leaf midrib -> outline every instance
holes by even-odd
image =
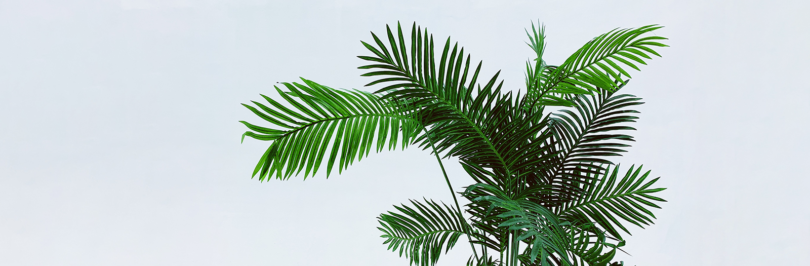
[[[394,239],[402,241],[411,241],[428,236],[428,235],[441,233],[446,232],[461,234],[466,234],[466,233],[462,231],[452,230],[448,230],[444,229],[446,230],[434,230],[419,234],[415,236],[409,238],[405,238],[394,235],[392,235],[389,231],[388,234],[388,238],[390,239]]]
[[[601,198],[592,200],[579,204],[572,206],[561,211],[561,216],[566,215],[564,214],[569,214],[569,212],[582,207],[590,205],[595,205],[598,203],[602,203],[607,201],[611,199],[618,199],[618,198],[630,196],[636,194],[643,194],[643,190],[634,190],[636,191],[631,191],[624,193],[606,197]]]
[[[319,119],[309,123],[305,123],[304,125],[297,128],[289,131],[284,131],[286,132],[277,139],[281,139],[312,126],[315,126],[316,124],[325,123],[331,121],[345,119],[364,117],[384,117],[397,118],[403,120],[407,120],[417,122],[419,122],[411,118],[399,115],[381,114],[359,114],[357,115],[351,115],[347,116],[335,117],[324,119]]]

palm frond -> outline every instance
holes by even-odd
[[[572,243],[570,251],[574,260],[574,265],[606,266],[612,260],[616,253],[616,249],[624,246],[625,240],[618,240],[616,244],[609,243],[608,239],[617,240],[606,235],[605,231],[601,230],[593,223],[585,219],[579,219],[576,215],[565,217],[570,219],[573,217],[576,219],[568,229],[571,243]]]
[[[260,140],[272,142],[256,166],[253,175],[259,174],[259,179],[263,181],[274,175],[280,179],[286,179],[295,174],[299,174],[304,170],[304,177],[316,174],[325,158],[327,178],[335,165],[340,173],[355,161],[367,156],[372,149],[380,151],[388,144],[389,150],[399,146],[404,148],[412,142],[421,127],[411,112],[393,102],[363,91],[349,91],[330,88],[302,78],[304,84],[294,83],[282,83],[287,91],[275,88],[288,105],[287,107],[269,97],[262,95],[270,106],[254,101],[254,106],[242,104],[262,119],[272,124],[271,128],[256,125],[240,120],[250,131],[243,133],[242,140],[245,136]]]
[[[634,96],[625,94],[617,95],[618,90],[625,85],[621,84],[619,88],[613,91],[597,88],[599,94],[587,95],[581,95],[571,100],[574,104],[573,110],[569,109],[563,109],[551,117],[554,138],[557,142],[558,159],[549,169],[548,175],[551,179],[544,182],[552,183],[559,193],[556,198],[548,199],[553,206],[577,196],[581,191],[584,184],[592,181],[590,177],[603,171],[602,165],[612,164],[604,157],[620,156],[629,145],[625,143],[634,141],[633,137],[621,132],[636,129],[627,125],[635,121],[639,118],[633,115],[639,112],[629,108],[642,104],[641,99]]]
[[[524,135],[505,134],[502,125],[511,124],[532,130],[518,132],[535,135],[544,126],[542,112],[521,113],[517,106],[523,105],[509,94],[501,94],[502,83],[495,87],[498,75],[494,75],[485,85],[474,90],[481,66],[480,62],[468,82],[470,70],[470,55],[465,56],[464,49],[452,44],[448,37],[438,62],[435,55],[433,36],[414,25],[411,32],[410,57],[402,29],[398,26],[396,35],[387,27],[388,45],[372,33],[376,46],[362,42],[375,55],[359,57],[372,63],[359,68],[370,70],[364,76],[380,77],[366,85],[386,84],[375,93],[381,94],[383,99],[390,98],[412,103],[418,107],[417,113],[422,124],[429,128],[426,135],[420,135],[419,142],[426,148],[426,137],[430,136],[436,144],[437,151],[445,153],[445,157],[459,156],[462,161],[474,168],[487,169],[497,177],[486,176],[486,183],[497,183],[512,177],[519,172],[516,168],[530,164],[515,154],[526,154],[527,150],[518,147],[534,147],[531,160],[542,156],[544,150],[538,150],[536,145],[527,145],[526,139],[518,139]],[[537,138],[548,138],[548,134],[540,134]],[[501,154],[506,151],[512,154]]]
[[[640,70],[636,64],[646,65],[646,60],[651,60],[651,55],[660,56],[653,48],[668,46],[657,41],[667,39],[659,36],[641,36],[661,28],[663,26],[649,25],[633,29],[615,29],[599,36],[590,41],[573,54],[562,64],[553,71],[541,86],[529,90],[529,96],[536,102],[547,98],[553,101],[567,100],[578,94],[589,94],[597,92],[597,88],[612,90],[617,86],[612,80],[622,80],[620,76],[632,77],[624,68],[629,67],[636,70]]]
[[[418,106],[417,113],[421,123],[429,129],[416,140],[422,147],[427,148],[427,137],[432,138],[437,150],[447,157],[458,157],[466,169],[477,182],[500,186],[515,186],[518,179],[536,171],[539,165],[553,157],[552,148],[541,144],[552,136],[547,126],[548,120],[540,110],[523,108],[528,103],[526,97],[513,97],[512,92],[501,94],[501,83],[496,87],[497,74],[484,86],[474,90],[481,63],[468,83],[467,78],[470,69],[470,56],[466,55],[466,61],[462,60],[465,56],[463,47],[459,49],[458,44],[451,45],[450,38],[446,41],[439,61],[436,60],[432,35],[413,24],[411,33],[410,58],[401,26],[398,26],[396,35],[387,27],[388,45],[372,33],[376,46],[363,42],[374,55],[359,57],[373,63],[359,68],[371,70],[363,75],[381,77],[367,85],[387,84],[375,93],[402,101],[411,102]]]
[[[569,245],[567,251],[570,255],[570,264],[558,256],[549,256],[543,261],[531,261],[531,248],[527,246],[519,257],[523,266],[539,266],[543,265],[566,266],[607,266],[616,254],[616,250],[625,244],[625,240],[618,240],[610,237],[602,230],[589,221],[585,220],[576,219],[564,222]],[[617,243],[609,243],[613,241]]]
[[[614,257],[618,246],[606,243],[604,236],[600,239],[598,235],[593,234],[589,231],[579,230],[570,230],[569,235],[569,242],[571,244],[566,252],[570,253],[570,263],[564,260],[559,256],[548,256],[543,260],[531,260],[531,248],[527,246],[524,250],[518,257],[523,266],[542,266],[546,265],[561,266],[607,266]],[[625,244],[622,240],[621,245]],[[569,230],[572,227],[568,226]]]
[[[643,225],[652,224],[655,217],[649,208],[661,208],[653,202],[667,202],[663,199],[650,194],[665,190],[665,188],[649,188],[660,178],[655,178],[645,182],[650,170],[641,175],[642,166],[635,169],[632,165],[623,177],[618,177],[619,169],[618,165],[611,170],[609,166],[604,174],[598,181],[588,185],[583,196],[560,206],[557,212],[563,218],[572,216],[589,217],[592,222],[598,225],[614,237],[622,239],[615,227],[619,227],[624,232],[630,234],[626,227],[622,224],[621,220],[631,223],[643,228]]]
[[[480,183],[468,187],[464,194],[489,194],[485,196],[479,196],[472,199],[473,203],[486,202],[487,212],[483,214],[479,213],[472,213],[480,221],[494,220],[498,218],[499,223],[496,227],[508,230],[511,237],[514,254],[513,258],[517,259],[517,243],[524,242],[530,246],[529,260],[533,262],[537,259],[544,261],[550,256],[555,256],[571,264],[567,251],[570,245],[564,228],[568,223],[560,221],[554,213],[542,206],[533,202],[519,198],[515,199],[510,198],[506,192],[497,187]],[[485,190],[485,193],[477,192],[475,190]]]
[[[403,206],[394,206],[400,213],[390,212],[381,215],[377,218],[382,227],[377,228],[384,233],[382,237],[386,239],[384,244],[388,244],[388,250],[399,251],[400,256],[404,255],[417,265],[435,265],[439,258],[443,247],[446,254],[457,242],[460,236],[464,235],[465,227],[469,227],[465,219],[456,211],[444,204],[440,205],[427,199],[425,204],[412,200],[413,207]]]

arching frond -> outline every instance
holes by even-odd
[[[326,162],[327,178],[335,165],[341,172],[355,161],[367,156],[372,149],[381,150],[388,144],[389,150],[399,146],[405,147],[411,143],[421,127],[411,112],[390,100],[384,100],[370,93],[355,90],[349,91],[330,88],[302,78],[304,84],[294,83],[282,83],[287,91],[275,87],[288,106],[283,105],[269,97],[262,95],[270,106],[254,101],[254,106],[242,104],[263,120],[272,124],[271,128],[255,125],[241,120],[250,130],[244,133],[242,139],[246,136],[259,140],[272,142],[256,166],[253,175],[259,174],[259,180],[269,179],[273,175],[280,179],[285,179],[304,170],[304,178],[317,172],[322,162]]]
[[[650,194],[665,190],[665,188],[649,188],[660,178],[655,178],[645,182],[650,170],[641,175],[642,166],[636,169],[632,166],[623,177],[618,177],[619,166],[615,166],[611,172],[609,167],[597,182],[590,184],[586,187],[586,192],[582,197],[564,204],[556,211],[562,218],[574,216],[587,217],[594,223],[598,225],[614,237],[621,239],[620,235],[614,226],[618,227],[628,234],[630,233],[620,220],[629,222],[643,228],[643,225],[652,224],[655,217],[649,208],[661,208],[653,202],[667,202],[663,199]]]
[[[388,250],[399,251],[400,256],[404,255],[417,265],[435,265],[439,258],[445,245],[445,253],[451,249],[465,232],[464,228],[469,226],[464,218],[456,211],[444,204],[440,205],[427,199],[425,204],[412,200],[413,207],[403,206],[394,206],[400,213],[390,212],[381,215],[377,218],[382,227],[377,228],[384,233],[382,237],[386,239],[384,244],[388,244]]]
[[[587,183],[593,181],[591,177],[604,171],[602,165],[612,164],[606,157],[619,156],[629,145],[625,143],[634,141],[633,137],[622,133],[636,129],[626,124],[634,122],[639,118],[633,115],[639,112],[629,108],[643,104],[640,98],[625,94],[617,95],[618,89],[612,92],[597,87],[598,94],[588,95],[580,95],[572,100],[574,107],[570,109],[563,109],[551,117],[554,138],[557,142],[558,159],[552,166],[548,175],[551,179],[546,181],[554,185],[558,194],[548,201],[553,206],[577,196],[583,192],[582,187]]]
[[[668,46],[657,41],[667,39],[659,36],[642,36],[663,27],[655,25],[649,25],[634,29],[616,29],[601,35],[588,42],[552,72],[542,85],[530,90],[528,94],[535,102],[547,98],[568,100],[576,94],[587,94],[596,93],[598,88],[612,90],[617,87],[613,80],[622,80],[621,75],[632,77],[624,68],[629,67],[639,71],[637,64],[646,65],[646,60],[651,60],[651,55],[660,56],[653,48]]]

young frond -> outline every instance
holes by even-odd
[[[545,26],[541,24],[538,29],[532,22],[532,31],[525,30],[530,40],[527,44],[535,54],[535,59],[526,62],[526,86],[527,92],[532,93],[545,83],[548,75],[553,69],[548,66],[543,58],[546,46]],[[538,106],[556,105],[561,105],[549,102],[548,99],[542,99],[541,102],[538,102]]]

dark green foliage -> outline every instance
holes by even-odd
[[[638,112],[628,108],[641,104],[640,99],[630,95],[617,95],[613,92],[599,89],[600,94],[586,95],[580,95],[570,100],[575,104],[572,110],[563,109],[552,117],[550,125],[558,148],[559,156],[550,166],[547,174],[548,180],[542,180],[542,184],[550,184],[560,192],[553,197],[548,198],[544,201],[555,206],[573,199],[583,192],[582,187],[604,170],[602,166],[612,163],[604,157],[619,156],[631,145],[622,142],[635,141],[632,137],[620,131],[636,129],[626,124],[635,121],[638,117],[632,116]]]
[[[262,96],[269,104],[244,105],[273,126],[263,127],[242,121],[250,130],[242,136],[272,142],[254,170],[261,181],[275,176],[281,180],[303,173],[304,179],[326,166],[327,176],[336,165],[340,171],[376,150],[416,145],[444,158],[456,157],[474,182],[461,194],[471,202],[465,206],[470,219],[464,218],[448,178],[444,176],[453,194],[455,208],[429,200],[396,207],[397,211],[381,214],[378,218],[388,249],[410,258],[411,264],[432,265],[464,235],[475,252],[467,265],[620,265],[612,261],[617,250],[626,244],[619,232],[629,233],[627,223],[641,227],[652,224],[655,217],[649,208],[660,208],[655,202],[665,201],[652,195],[664,188],[650,188],[658,179],[647,180],[649,173],[632,166],[623,176],[609,159],[626,151],[633,138],[625,133],[638,118],[632,108],[643,103],[636,96],[617,93],[630,81],[627,67],[637,70],[654,56],[661,56],[653,49],[667,45],[657,42],[666,38],[647,35],[662,27],[653,25],[632,29],[618,29],[599,36],[588,42],[559,66],[549,65],[542,58],[547,44],[544,28],[532,26],[528,43],[536,58],[526,63],[526,89],[524,93],[503,92],[497,73],[489,77],[481,77],[481,63],[474,64],[462,47],[448,39],[438,48],[431,33],[413,24],[408,38],[399,24],[394,31],[388,26],[382,39],[372,32],[372,42],[361,42],[371,54],[358,57],[366,62],[363,76],[374,78],[367,86],[379,86],[375,93],[333,89],[302,78],[303,83],[281,83],[286,90],[277,89],[283,102]],[[546,106],[562,107],[557,112],[547,112]]]
[[[621,238],[614,225],[619,227],[625,232],[629,234],[629,232],[619,219],[629,222],[640,227],[653,223],[654,215],[648,208],[661,208],[653,202],[665,202],[665,200],[651,195],[649,195],[666,189],[664,188],[650,188],[659,178],[655,178],[645,183],[650,171],[646,172],[640,176],[641,167],[635,170],[631,167],[622,178],[618,176],[619,168],[617,165],[611,173],[609,168],[602,177],[596,182],[587,186],[586,191],[580,198],[567,202],[557,209],[557,214],[563,217],[580,217],[587,216],[593,221],[616,238]]]

